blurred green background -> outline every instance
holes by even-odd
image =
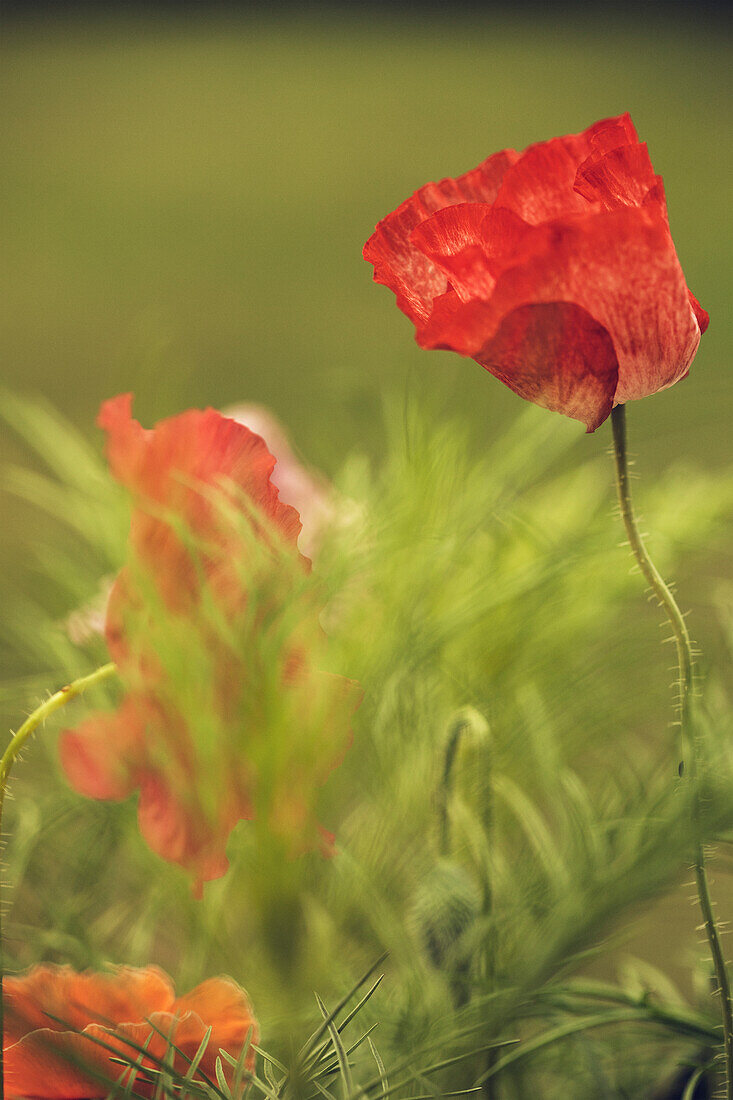
[[[91,16],[8,21],[0,50],[0,110],[2,114],[4,259],[0,300],[5,381],[25,392],[39,391],[89,430],[101,399],[125,389],[136,391],[138,416],[146,423],[187,406],[253,400],[268,404],[289,424],[299,448],[312,461],[332,470],[352,446],[380,451],[379,411],[383,390],[439,390],[447,410],[471,415],[480,443],[519,411],[519,400],[472,363],[443,352],[422,353],[387,289],[374,287],[360,249],[377,221],[424,182],[470,169],[492,151],[582,129],[596,119],[629,110],[666,184],[673,233],[688,282],[713,318],[689,381],[632,409],[630,430],[648,471],[691,452],[711,463],[727,462],[731,396],[727,375],[733,331],[726,266],[733,174],[729,40],[711,20],[693,25],[644,9],[638,20],[581,15],[557,5],[550,14],[417,16],[376,13],[240,18],[223,13],[114,17],[104,6]],[[607,446],[608,427],[583,443],[586,454]]]
[[[691,288],[712,316],[689,380],[630,409],[631,446],[650,478],[680,458],[713,468],[731,463],[729,370],[733,340],[728,259],[733,170],[729,38],[711,21],[694,24],[641,11],[638,18],[585,17],[559,8],[547,15],[458,14],[448,19],[367,14],[235,18],[231,15],[53,18],[8,22],[0,48],[3,244],[0,298],[4,380],[13,390],[43,395],[91,435],[99,403],[119,391],[135,390],[137,415],[145,425],[192,405],[226,406],[242,400],[266,403],[286,423],[302,456],[331,473],[354,448],[378,458],[383,448],[382,397],[434,393],[446,414],[470,419],[476,448],[486,447],[522,410],[523,403],[472,362],[415,347],[412,327],[385,288],[374,287],[360,251],[376,222],[425,181],[469,170],[492,151],[582,129],[596,119],[629,110],[665,182],[673,234]],[[22,583],[22,558],[40,520],[4,497],[0,565]],[[705,644],[705,606],[694,602],[722,564],[716,557],[682,594]],[[587,438],[579,424],[575,456],[599,457],[611,442],[608,424]],[[657,939],[656,961],[667,961],[657,916],[640,935]],[[0,462],[25,453],[2,427]],[[677,897],[664,902],[664,927],[683,919]],[[685,906],[682,943],[694,935],[695,914]],[[640,610],[655,648],[655,612],[645,611],[640,591]],[[621,539],[610,518],[611,474],[609,463],[609,540]]]

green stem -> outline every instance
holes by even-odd
[[[465,719],[459,719],[450,729],[444,752],[443,770],[439,792],[439,806],[438,804],[441,855],[447,857],[450,853],[451,843],[450,820],[450,802],[453,786],[453,768],[461,737],[467,726]]]
[[[455,780],[455,765],[462,740],[474,725],[474,736],[485,736],[480,723],[477,732],[472,717],[475,713],[471,708],[464,708],[459,717],[451,725],[445,747],[443,770],[439,795],[440,839],[441,854],[446,858],[451,852],[451,829],[450,806]],[[481,1091],[484,1100],[498,1100],[498,1083],[492,1074],[497,1057],[497,1048],[490,1048],[485,1053]],[[486,947],[484,979],[493,990],[495,979],[494,943],[487,943]],[[487,868],[482,880],[483,890],[483,917],[490,917],[493,903],[491,883]],[[488,803],[483,806],[483,822],[486,838],[490,842],[493,813],[489,793]],[[485,729],[489,730],[484,721],[480,719]]]
[[[621,514],[632,551],[642,573],[667,615],[675,638],[679,671],[679,719],[683,758],[687,765],[692,782],[697,783],[699,764],[697,739],[691,727],[691,708],[694,684],[694,671],[690,638],[683,616],[671,591],[652,562],[637,526],[630,494],[626,440],[625,406],[617,405],[611,413],[618,496]],[[699,903],[720,994],[723,1026],[726,1091],[727,1100],[733,1100],[733,1013],[730,984],[718,928],[715,920],[706,871],[704,847],[701,838],[699,796],[695,797],[695,854],[694,867]]]
[[[50,716],[72,699],[83,693],[86,689],[95,686],[110,677],[116,670],[114,663],[108,663],[86,676],[80,678],[60,689],[36,709],[12,736],[10,743],[0,759],[0,837],[2,833],[2,816],[8,780],[12,767],[24,745],[36,729]],[[0,1100],[4,1100],[4,1010],[3,989],[4,961],[2,951],[2,929],[0,925]]]

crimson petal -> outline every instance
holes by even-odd
[[[398,306],[413,321],[423,320],[429,313],[433,299],[446,291],[447,281],[442,271],[419,250],[409,245],[413,230],[438,210],[464,203],[493,203],[507,169],[517,160],[519,154],[510,149],[491,156],[475,169],[455,179],[448,179],[426,185],[379,223],[363,250],[364,258],[374,266],[374,281],[387,286],[395,292]]]

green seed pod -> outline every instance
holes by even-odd
[[[491,733],[488,721],[472,706],[465,706],[453,713],[447,725],[443,769],[438,798],[442,852],[446,855],[451,851],[451,803],[457,799],[464,803],[480,822],[488,834],[491,824],[491,794],[490,790],[492,759]]]
[[[460,939],[471,926],[481,911],[481,893],[478,885],[467,870],[451,860],[441,859],[430,872],[418,887],[413,901],[411,914],[414,925],[431,960],[437,968],[452,970],[460,965]]]

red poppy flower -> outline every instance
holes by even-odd
[[[226,843],[234,824],[264,810],[270,824],[295,851],[321,844],[322,836],[313,810],[314,793],[346,748],[359,691],[353,683],[314,668],[312,652],[321,636],[317,612],[297,590],[310,563],[298,553],[299,513],[281,501],[270,476],[276,461],[259,435],[212,410],[190,410],[147,431],[131,418],[131,396],[125,395],[103,404],[98,423],[108,432],[108,456],[114,476],[133,493],[130,559],[111,588],[104,634],[127,691],[118,710],[95,715],[61,737],[61,762],[74,788],[96,799],[124,799],[139,788],[138,819],[143,836],[156,853],[193,871],[198,893],[204,881],[221,876],[227,870]],[[267,739],[274,713],[288,737],[272,744]]]
[[[379,223],[364,249],[364,256],[374,267],[374,279],[394,290],[398,305],[416,325],[416,340],[422,347],[450,349],[472,358],[525,399],[583,421],[591,432],[605,420],[614,405],[653,394],[686,376],[709,318],[687,288],[669,230],[662,180],[655,172],[628,114],[596,123],[584,132],[533,145],[520,154],[511,149],[492,155],[477,168],[460,177],[426,185]]]
[[[66,966],[38,965],[25,975],[3,979],[5,1095],[11,1100],[90,1100],[107,1096],[114,1081],[127,1082],[130,1072],[112,1058],[138,1061],[140,1047],[146,1047],[149,1056],[142,1061],[133,1085],[138,1094],[153,1095],[154,1079],[144,1073],[165,1057],[169,1044],[158,1032],[162,1032],[178,1049],[172,1068],[185,1076],[209,1027],[213,1030],[193,1080],[216,1080],[216,1062],[220,1049],[238,1060],[249,1038],[246,1068],[253,1071],[258,1030],[248,998],[239,986],[226,976],[208,980],[178,999],[169,976],[154,966],[141,969],[117,967],[107,973],[77,972]],[[233,1075],[231,1068],[222,1058],[222,1067],[231,1086]]]
[[[341,499],[323,476],[303,465],[294,453],[284,427],[267,408],[255,404],[243,403],[228,408],[224,414],[263,438],[276,456],[276,464],[270,479],[283,498],[297,509],[302,526],[298,539],[298,546],[304,554],[313,557],[325,532],[335,526],[342,526],[354,516],[355,506],[353,502]],[[104,635],[107,608],[113,577],[103,577],[100,582],[98,590],[92,597],[68,616],[63,624],[70,639],[75,645],[82,645],[100,635]]]

